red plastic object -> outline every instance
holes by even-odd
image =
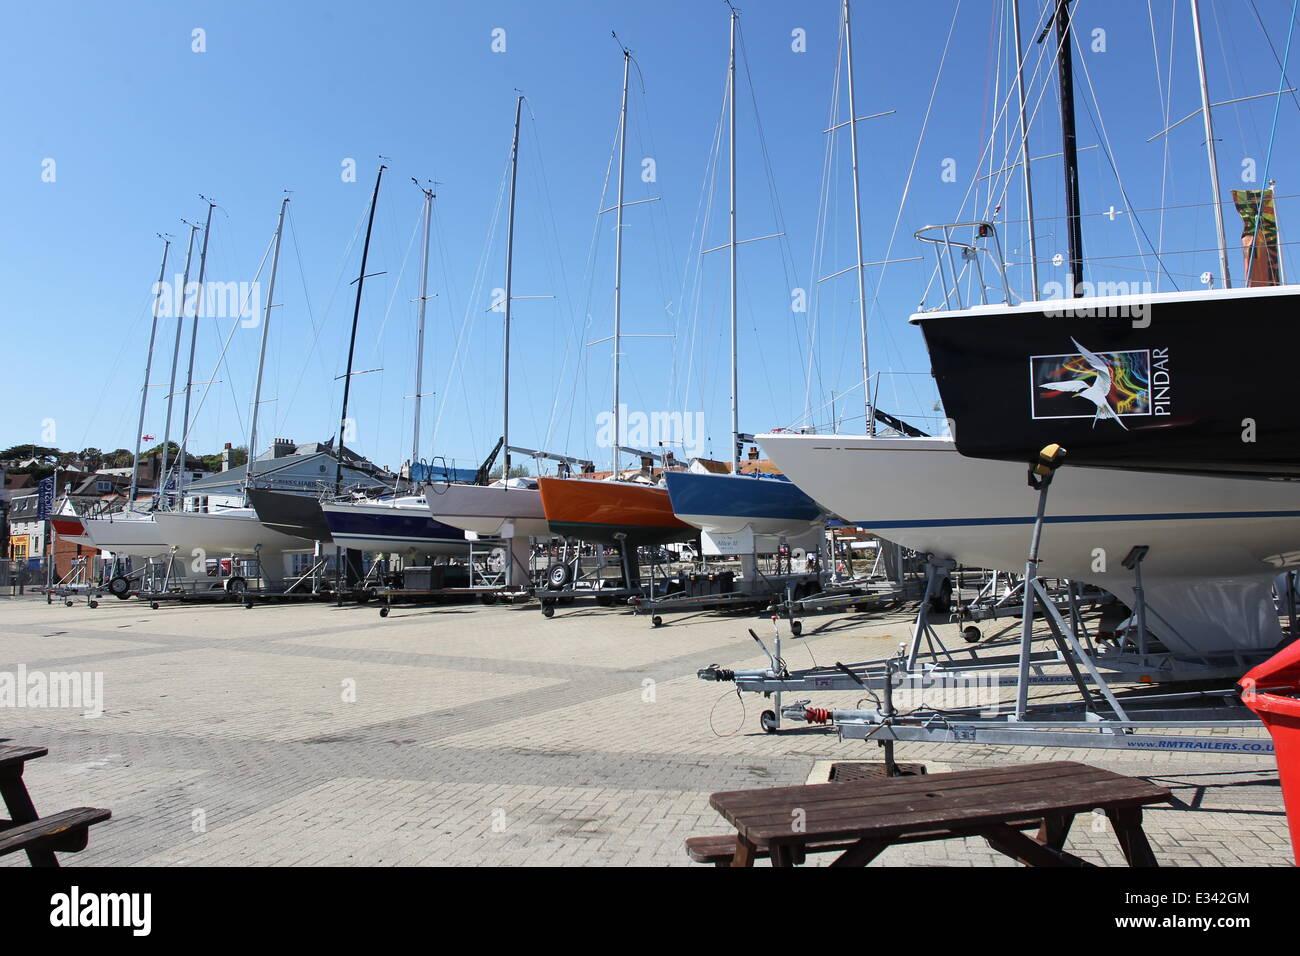
[[[1255,688],[1263,686],[1273,690],[1285,689],[1300,696],[1300,640],[1288,646],[1268,660],[1249,671],[1238,683],[1242,690],[1242,701],[1259,716],[1272,735],[1295,860],[1300,866],[1300,697],[1261,692]]]

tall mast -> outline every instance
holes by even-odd
[[[1066,210],[1068,233],[1070,278],[1068,293],[1070,297],[1076,296],[1079,284],[1083,281],[1081,221],[1080,217],[1078,168],[1072,71],[1072,49],[1069,4],[1070,0],[1057,0],[1055,19],[1058,53],[1058,80],[1062,126]]]
[[[503,464],[502,474],[503,482],[508,482],[510,474],[509,419],[510,356],[511,332],[513,251],[519,136],[523,95],[517,96],[511,156],[511,173],[508,216],[503,334],[503,431],[502,442]]]
[[[271,313],[277,275],[283,225],[287,204],[291,200],[287,197],[283,199],[277,222],[271,269],[260,338],[259,353],[252,408],[250,414],[250,432],[247,455],[247,465],[245,475],[245,489],[252,483],[254,464],[257,452],[257,428],[261,401],[260,397],[263,381],[264,366],[268,342]]]
[[[730,18],[728,84],[729,118],[729,254],[731,377],[731,474],[738,474],[740,457],[738,411],[737,281],[736,179],[736,93],[735,70],[735,36],[738,11],[732,6]]]
[[[1039,293],[1035,224],[1033,206],[1029,143],[1029,130],[1026,112],[1026,102],[1023,71],[1025,55],[1022,49],[1019,9],[1019,0],[1013,0],[1012,20],[1013,24],[1013,35],[1017,58],[1017,71],[1016,80],[1019,111],[1019,124],[1021,139],[1021,163],[1028,235],[1028,243],[1033,300],[1037,300]]]
[[[420,279],[420,294],[418,310],[416,368],[414,402],[414,420],[411,463],[413,467],[418,460],[422,403],[423,394],[422,385],[424,354],[425,320],[427,297],[427,282],[432,202],[434,195],[433,190],[420,187],[424,195],[422,259]]]
[[[1190,0],[1192,24],[1196,46],[1197,60],[1208,165],[1213,206],[1217,230],[1219,259],[1224,288],[1230,288],[1231,284],[1223,208],[1220,199],[1220,185],[1217,163],[1217,156],[1200,21],[1198,0]]]
[[[843,14],[847,60],[847,70],[850,142],[854,206],[854,219],[856,246],[856,267],[861,346],[861,356],[867,435],[875,435],[875,426],[871,392],[863,247],[860,204],[859,172],[857,142],[857,116],[855,108],[854,62],[852,48],[852,34],[850,14],[850,0],[844,0]]]
[[[191,228],[188,244],[184,274],[179,292],[181,305],[178,316],[169,384],[160,476],[162,483],[160,490],[162,501],[167,502],[166,486],[168,473],[168,466],[170,431],[175,391],[176,374],[178,365],[181,334],[185,311],[185,300],[194,242],[194,235],[199,226],[185,221]],[[176,300],[176,291],[174,289],[172,299],[174,304]]]
[[[139,417],[136,433],[130,488],[127,505],[128,509],[132,507],[136,499],[138,488],[139,460],[152,361],[165,273],[171,239],[164,236],[164,247],[151,323],[151,329],[142,388]]]
[[[613,357],[613,426],[612,475],[617,478],[620,462],[621,423],[620,418],[621,306],[622,243],[626,141],[626,129],[630,52],[623,47],[624,60],[619,129],[619,160],[618,165],[615,246]]]
[[[347,420],[349,398],[360,307],[375,213],[380,186],[385,165],[380,164],[373,190],[359,274],[356,281],[357,289],[354,306],[347,363],[344,379],[343,399],[339,426],[336,438],[336,467],[335,492],[341,491],[343,461],[343,438]]]
[[[207,199],[209,205],[204,228],[204,237],[201,248],[198,282],[198,291],[194,302],[187,375],[184,398],[182,428],[177,485],[178,500],[183,501],[188,456],[187,451],[190,422],[189,416],[193,383],[193,375],[199,319],[202,313],[205,299],[205,284],[206,261],[212,216],[215,203]]]

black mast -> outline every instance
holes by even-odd
[[[362,293],[378,195],[383,172],[386,166],[381,164],[376,179],[369,211],[367,228],[364,242],[359,275],[356,284],[357,288],[352,321],[349,349],[344,381],[343,400],[339,427],[336,439],[336,470],[335,491],[337,495],[341,490],[341,479],[344,430],[346,426],[355,347]]]
[[[1070,0],[1056,0],[1055,24],[1058,49],[1058,82],[1062,128],[1066,210],[1068,234],[1070,279],[1067,296],[1074,297],[1083,278],[1081,221],[1079,207],[1079,185],[1072,69],[1071,20],[1069,9]]]

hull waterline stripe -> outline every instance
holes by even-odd
[[[1300,511],[1258,511],[1254,512],[1208,512],[1152,514],[1088,515],[1045,516],[1045,523],[1112,523],[1146,521],[1285,518],[1300,517]],[[866,520],[853,521],[854,525],[874,528],[955,527],[1005,525],[1028,525],[1034,522],[1034,516],[1023,517],[919,519],[886,521]]]

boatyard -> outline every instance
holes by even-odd
[[[771,629],[748,618],[707,620],[650,631],[627,611],[599,609],[542,626],[534,607],[400,609],[378,627],[372,609],[312,604],[245,611],[227,606],[173,608],[158,612],[113,602],[96,612],[25,599],[4,605],[2,669],[67,669],[103,674],[103,716],[86,720],[78,710],[7,710],[6,735],[47,745],[51,755],[31,763],[27,783],[43,806],[76,805],[90,797],[114,809],[111,826],[68,862],[97,865],[683,865],[687,837],[728,832],[725,822],[707,803],[713,791],[826,782],[831,763],[881,760],[877,744],[840,740],[831,729],[803,727],[766,735],[757,726],[757,699],[742,705],[733,690],[696,680],[696,666],[716,659],[754,667],[763,662],[745,628]],[[1162,865],[1249,866],[1290,864],[1286,824],[1273,756],[1230,754],[906,744],[897,749],[900,762],[925,764],[930,773],[1070,759],[1157,781],[1175,795],[1172,803],[1147,809],[1144,828]],[[911,616],[897,612],[872,620],[830,617],[785,651],[792,665],[888,655],[906,635]],[[891,848],[882,864],[934,866],[1014,865],[978,838]],[[1071,852],[1098,864],[1124,864],[1106,821],[1083,818],[1071,833]],[[854,705],[855,695],[831,695],[828,703]]]

